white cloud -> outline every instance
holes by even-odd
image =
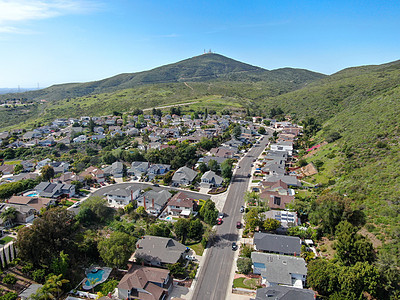
[[[0,0],[0,33],[21,33],[25,31],[20,29],[16,26],[26,21],[38,20],[51,18],[63,15],[72,14],[86,13],[99,7],[98,3],[85,0]]]

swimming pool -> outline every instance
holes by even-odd
[[[112,268],[104,267],[94,267],[92,266],[86,270],[86,281],[84,278],[83,282],[82,287],[84,290],[88,290],[102,283],[107,280],[112,270]]]
[[[26,195],[28,197],[37,197],[38,195],[38,193],[37,192],[33,192]]]
[[[95,269],[97,270],[95,273],[92,271],[87,274],[87,276],[88,280],[85,283],[86,286],[95,286],[97,282],[98,284],[103,278],[103,274],[104,276],[105,271],[101,269]]]
[[[165,217],[165,220],[170,221],[174,219],[170,216],[166,216],[168,217]]]

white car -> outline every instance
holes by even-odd
[[[186,255],[185,258],[190,261],[196,261],[196,258],[194,256],[190,255]]]

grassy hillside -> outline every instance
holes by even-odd
[[[66,117],[78,117],[84,115],[93,116],[106,115],[115,111],[128,112],[138,108],[142,109],[185,102],[191,102],[209,98],[220,99],[229,99],[229,103],[224,102],[223,107],[219,99],[214,103],[210,101],[203,107],[219,110],[229,107],[248,107],[255,108],[266,98],[288,92],[299,87],[297,83],[291,82],[282,83],[278,81],[224,81],[220,79],[210,82],[189,82],[165,83],[139,86],[134,88],[99,94],[96,94],[33,105],[29,107],[18,107],[0,108],[0,127],[5,128],[12,127],[27,127],[39,122],[44,124],[57,118]],[[198,103],[194,108],[201,109],[202,104]]]
[[[289,112],[295,114],[299,120],[308,116],[315,116],[324,121],[332,117],[339,112],[355,107],[368,100],[389,91],[394,87],[400,85],[400,60],[392,63],[376,66],[369,66],[346,69],[317,81],[312,82],[305,87],[301,89],[281,95],[278,97],[270,98],[262,104],[267,110],[277,106],[281,107],[285,112]]]
[[[270,81],[284,85],[287,83],[298,88],[308,82],[324,77],[325,75],[305,70],[288,68],[272,71],[267,70],[237,61],[218,54],[208,53],[171,64],[159,67],[148,71],[133,73],[120,74],[113,77],[97,81],[82,83],[74,83],[55,85],[45,89],[17,94],[0,95],[0,100],[9,98],[22,97],[31,100],[39,100],[44,99],[48,101],[55,101],[70,98],[80,97],[92,94],[107,93],[139,86],[147,84],[172,83],[180,82],[207,81],[223,80],[224,81]]]
[[[307,180],[316,183],[323,183],[326,188],[337,191],[353,200],[354,204],[363,207],[367,216],[367,223],[365,228],[384,243],[383,247],[388,249],[393,253],[398,253],[400,246],[399,232],[400,228],[400,146],[399,142],[400,134],[400,65],[398,61],[390,64],[348,69],[340,72],[313,84],[301,90],[277,97],[273,100],[290,98],[293,106],[298,108],[298,117],[312,116],[318,119],[324,126],[315,138],[315,143],[325,140],[334,132],[340,133],[341,138],[322,147],[315,155],[306,158],[308,162],[316,162],[321,165],[319,174]],[[288,99],[285,104],[290,104]]]

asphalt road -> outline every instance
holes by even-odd
[[[241,220],[240,206],[244,204],[244,195],[247,190],[250,178],[247,176],[251,171],[251,165],[254,159],[261,154],[268,142],[269,135],[264,136],[260,144],[252,148],[241,161],[231,184],[223,210],[226,216],[221,225],[217,226],[217,239],[213,246],[207,250],[206,260],[200,271],[199,275],[192,299],[196,299],[201,300],[205,299],[212,300],[221,300],[226,298],[226,292],[228,287],[231,283],[229,281],[230,274],[234,260],[234,252],[232,249],[232,242],[238,241],[238,230],[236,227],[236,223]]]

